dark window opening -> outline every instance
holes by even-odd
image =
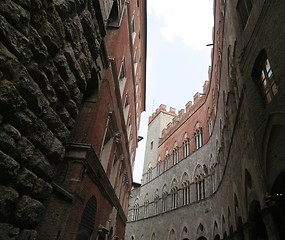
[[[120,17],[119,10],[118,2],[116,1],[114,1],[110,13],[108,20],[107,25],[113,27],[118,27],[119,25],[119,21]]]
[[[263,49],[259,54],[255,61],[254,67],[252,72],[252,76],[258,86],[260,90],[260,92],[265,103],[270,103],[275,95],[277,94],[278,90],[278,88],[274,77],[272,68],[270,62],[268,58],[265,50]]]
[[[237,9],[241,20],[243,30],[245,27],[250,14],[252,7],[252,0],[239,0],[237,5]]]

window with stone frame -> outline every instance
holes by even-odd
[[[121,96],[122,97],[124,90],[127,78],[126,69],[125,58],[123,58],[122,61],[121,66],[120,68],[118,77],[120,90]]]
[[[190,185],[189,181],[184,181],[182,184],[182,204],[184,205],[188,205],[190,202]]]
[[[197,150],[203,146],[203,130],[201,127],[197,129],[194,135],[195,140],[195,144],[196,150]]]
[[[173,165],[176,165],[178,163],[179,159],[179,150],[177,146],[173,151]]]
[[[137,197],[134,203],[133,218],[133,220],[138,220],[139,218],[139,201]]]
[[[157,214],[159,213],[159,204],[158,206],[159,201],[158,188],[155,193],[154,202],[154,213]]]
[[[162,212],[166,212],[167,210],[167,195],[168,197],[167,187],[168,186],[164,185],[162,191]]]
[[[135,19],[135,15],[133,15],[131,22],[131,28],[130,28],[132,36],[132,43],[134,44],[135,39],[136,35],[136,26]]]
[[[147,201],[149,200],[145,201],[144,206],[144,217],[147,218],[149,213],[149,201]]]
[[[157,164],[157,175],[158,177],[161,173],[161,162],[160,160]]]
[[[253,6],[252,0],[239,0],[236,7],[239,14],[243,30],[245,27],[247,22],[251,11]]]
[[[196,189],[197,199],[198,201],[205,198],[205,179],[203,178],[201,179],[200,177],[196,182]]]
[[[150,164],[149,165],[147,173],[147,182],[151,181],[152,177],[152,168]]]
[[[271,64],[267,56],[265,49],[263,49],[259,54],[255,61],[254,67],[252,72],[252,76],[259,88],[259,90],[263,99],[265,104],[266,104],[270,103],[278,91],[278,88],[275,77],[273,74],[273,70],[272,69]]]
[[[162,212],[166,212],[167,210],[167,193],[163,193],[162,198]]]
[[[205,198],[205,177],[207,176],[208,172],[207,168],[204,164],[202,167],[199,163],[196,168],[194,173],[196,185],[196,198],[198,201]]]
[[[189,139],[186,139],[183,143],[183,158],[185,158],[190,155],[190,144]]]
[[[170,156],[168,153],[165,158],[164,169],[165,171],[168,170],[170,166],[169,167],[169,162]]]
[[[213,123],[211,118],[209,118],[208,123],[208,127],[209,135],[210,137],[213,131]]]
[[[173,187],[171,190],[172,205],[172,209],[173,209],[177,208],[178,204],[178,191],[177,187]]]

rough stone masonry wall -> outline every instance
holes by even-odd
[[[95,63],[98,53],[100,39],[94,8],[91,0],[0,0],[0,7],[0,193],[0,239],[36,239],[37,234],[35,229],[45,211],[45,204],[53,191],[52,182],[56,173],[56,166],[64,157],[64,144],[75,124],[75,120],[79,112],[81,100],[88,83],[91,79],[91,71],[96,69]]]

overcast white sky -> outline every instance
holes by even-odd
[[[178,0],[174,1],[168,0],[147,0],[148,9],[147,20],[148,35],[147,42],[148,50],[147,48],[146,112],[143,112],[139,133],[145,139],[139,142],[134,169],[134,181],[140,183],[143,169],[143,165],[148,118],[160,104],[166,104],[168,111],[171,106],[175,108],[177,113],[179,109],[184,109],[187,102],[192,101],[196,92],[202,92],[202,87],[204,83],[208,78],[208,68],[210,65],[210,57],[211,47],[205,47],[212,42],[213,14],[213,0]]]

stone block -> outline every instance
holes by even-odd
[[[17,175],[20,168],[20,166],[18,162],[17,162],[12,158],[1,151],[0,152],[0,179],[4,182],[8,182]]]
[[[38,224],[43,213],[45,209],[45,208],[42,203],[28,196],[24,195],[23,195],[16,206],[14,214],[14,220],[16,224],[20,227],[27,228],[32,228]]]
[[[10,25],[4,17],[0,15],[0,35],[2,43],[14,54],[21,60],[26,60],[30,58],[31,58],[32,54],[28,47],[29,40],[23,34],[18,31],[12,26]]]
[[[4,79],[0,81],[0,113],[1,111],[4,115],[6,111],[18,111],[26,108],[26,103],[22,97],[21,97],[14,84],[11,82],[7,80]]]
[[[18,240],[19,232],[20,234],[20,229],[10,224],[6,223],[0,223],[0,240]]]
[[[2,0],[0,3],[0,14],[4,16],[7,20],[9,22],[19,31],[26,36],[28,36],[28,28],[29,24],[30,16],[29,12],[13,1],[6,0]]]
[[[18,192],[15,190],[13,188],[0,185],[0,193],[1,191],[0,200],[0,218],[3,219],[8,219],[11,214],[12,214],[18,200],[19,196]]]

